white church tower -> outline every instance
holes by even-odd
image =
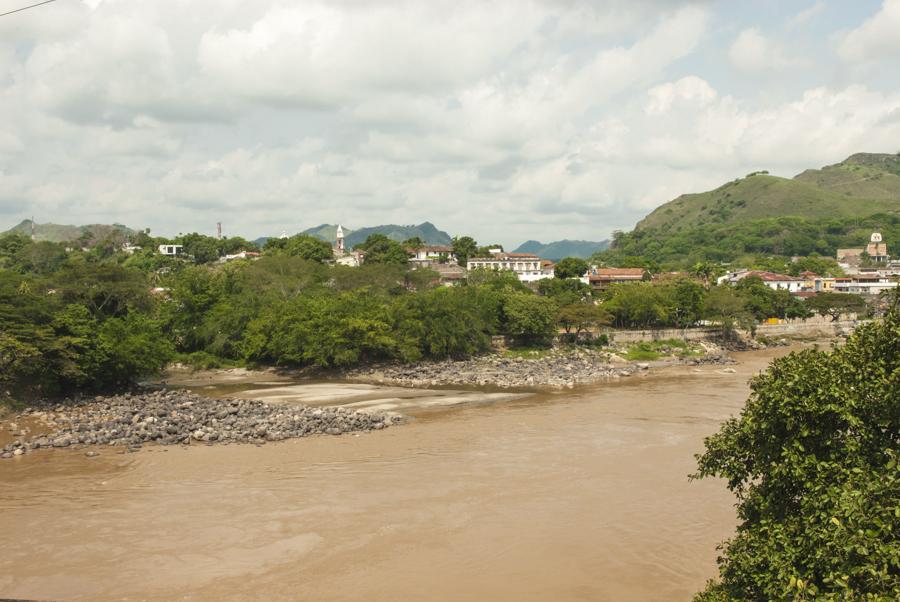
[[[340,224],[338,224],[336,232],[336,249],[339,256],[343,256],[345,253],[345,248],[344,233],[342,228]]]

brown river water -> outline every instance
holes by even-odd
[[[0,464],[0,598],[80,600],[687,600],[715,573],[716,544],[730,535],[735,525],[733,498],[720,481],[688,482],[703,441],[726,417],[738,413],[748,393],[747,379],[783,350],[740,354],[735,374],[718,367],[673,368],[604,385],[484,403],[404,410],[415,418],[407,425],[357,436],[317,437],[260,446],[152,447],[127,455],[107,447],[94,459],[74,450],[41,450]]]

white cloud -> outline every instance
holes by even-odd
[[[838,48],[839,54],[845,60],[851,62],[860,62],[891,61],[900,56],[900,0],[885,0],[879,12],[866,21],[859,27],[852,30],[841,38]]]
[[[209,232],[222,220],[228,233],[255,237],[337,220],[350,226],[430,220],[445,229],[507,244],[530,238],[604,238],[612,228],[628,228],[648,210],[684,192],[709,188],[753,169],[768,168],[785,175],[862,150],[897,150],[898,94],[867,85],[785,87],[778,100],[735,94],[727,77],[706,73],[696,53],[726,53],[708,33],[716,25],[711,4],[662,0],[537,0],[453,3],[343,0],[290,3],[273,0],[162,0],[152,3],[94,0],[89,3],[55,3],[21,21],[0,23],[0,114],[16,116],[0,125],[0,215],[70,222],[116,221],[165,233],[194,230]],[[754,23],[742,23],[730,57],[745,70],[784,68],[795,62]]]
[[[729,48],[728,55],[732,64],[740,70],[748,72],[777,71],[785,69],[798,64],[797,58],[788,57],[785,51],[773,40],[766,36],[755,26],[741,31]]]
[[[794,28],[804,25],[825,11],[826,7],[824,0],[818,0],[793,16],[788,22],[789,27]]]

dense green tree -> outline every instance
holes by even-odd
[[[806,317],[808,313],[804,306],[802,301],[793,296],[786,290],[774,290],[766,285],[758,276],[748,276],[738,282],[735,286],[737,293],[744,299],[746,307],[755,317],[758,322],[770,318],[791,318]]]
[[[612,317],[607,309],[592,303],[573,303],[559,307],[557,317],[558,324],[565,330],[566,334],[574,334],[576,341],[581,333],[602,326],[609,325],[612,321]]]
[[[844,276],[844,272],[835,259],[816,255],[806,257],[801,257],[795,261],[791,261],[787,266],[786,274],[794,276],[798,276],[802,273],[807,272],[811,272],[819,276],[834,277]]]
[[[471,237],[467,236],[463,236],[461,237],[454,237],[452,240],[452,249],[454,254],[457,258],[459,265],[465,267],[467,264],[469,258],[475,256],[478,250],[477,242]]]
[[[521,282],[515,272],[508,270],[498,270],[487,268],[479,268],[468,272],[467,281],[471,286],[489,288],[497,290],[502,290],[521,291],[526,292],[530,290],[525,284]]]
[[[191,258],[196,264],[207,264],[215,261],[223,254],[220,249],[220,241],[214,237],[204,235],[197,233],[191,233],[177,237],[176,242],[182,245],[184,254]]]
[[[334,254],[330,244],[318,238],[305,234],[301,234],[288,238],[283,247],[279,251],[283,254],[321,263],[333,260]]]
[[[241,237],[237,236],[233,237],[222,238],[219,242],[218,246],[221,253],[224,254],[235,254],[244,251],[255,251],[259,249],[255,244]]]
[[[556,305],[552,300],[527,293],[511,293],[506,296],[503,302],[504,325],[506,333],[527,344],[542,344],[548,342],[556,332],[557,326],[557,310]]]
[[[463,358],[490,350],[490,337],[492,326],[485,318],[485,313],[479,305],[476,290],[466,287],[441,287],[425,294],[411,297],[410,302],[415,309],[414,331],[420,350],[420,355],[432,358]]]
[[[113,263],[78,263],[70,262],[51,279],[58,287],[57,293],[68,303],[83,303],[96,317],[111,316],[123,316],[131,310],[146,310],[150,303],[149,285],[146,275],[137,270],[123,267]]]
[[[706,297],[703,307],[703,316],[707,319],[718,324],[722,331],[723,336],[730,338],[734,336],[736,327],[748,328],[753,326],[754,320],[752,312],[748,309],[745,299],[737,293],[733,287],[726,285],[719,285],[711,289]]]
[[[591,286],[576,279],[569,279],[563,280],[556,278],[545,278],[538,282],[538,292],[542,295],[552,298],[559,306],[573,304],[587,301],[592,299],[593,295],[593,290]]]
[[[20,271],[41,274],[48,274],[57,270],[66,261],[66,251],[63,245],[47,241],[31,242],[19,248],[14,258],[14,267]]]
[[[701,319],[703,312],[703,306],[706,296],[706,291],[700,283],[687,278],[678,278],[667,282],[663,285],[666,293],[669,307],[668,315],[672,324],[680,328],[686,328],[694,325]]]
[[[752,393],[739,417],[728,420],[715,435],[707,438],[696,477],[722,477],[736,497],[739,522],[736,535],[725,543],[719,561],[720,581],[711,583],[697,601],[812,600],[895,600],[900,598],[900,510],[900,464],[900,308],[896,300],[886,319],[859,327],[844,346],[829,352],[808,349],[775,360],[766,372],[751,381]]]
[[[857,295],[841,293],[826,292],[822,292],[806,300],[806,304],[809,310],[823,316],[830,316],[833,322],[838,320],[842,314],[855,313],[859,314],[867,311],[867,305],[864,299]]]
[[[554,272],[555,277],[560,279],[579,278],[583,277],[587,272],[589,268],[588,264],[584,259],[573,257],[568,257],[561,260],[556,264]]]
[[[670,303],[662,288],[649,282],[612,285],[607,293],[607,300],[603,306],[612,314],[614,325],[618,327],[631,328],[648,328],[668,324],[670,319]]]
[[[370,264],[383,264],[404,265],[408,263],[409,257],[404,247],[399,243],[386,237],[385,235],[376,233],[368,236],[365,242],[357,246],[356,248],[365,252],[364,262]]]

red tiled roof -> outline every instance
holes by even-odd
[[[753,277],[757,277],[764,281],[772,282],[773,281],[799,281],[802,279],[766,271],[749,271],[742,278]]]
[[[440,245],[423,245],[423,246],[416,248],[409,247],[405,249],[410,253],[414,253],[417,251],[423,251],[437,253],[452,253],[452,247]]]
[[[641,268],[601,268],[595,270],[590,274],[591,276],[606,277],[625,277],[632,276],[643,277],[645,270]]]
[[[521,260],[529,260],[531,261],[540,260],[540,258],[534,254],[524,253],[498,253],[490,256],[482,257],[473,257],[468,260],[471,261],[498,261]]]

